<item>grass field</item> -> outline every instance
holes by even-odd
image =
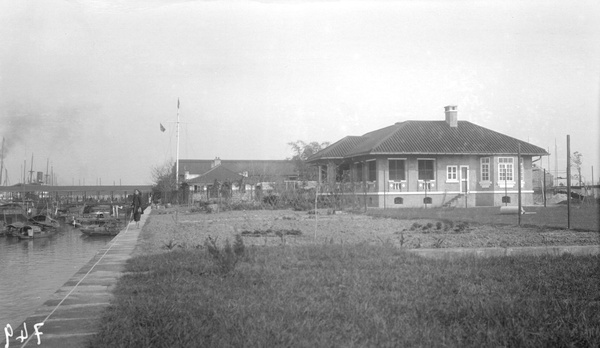
[[[501,215],[499,207],[472,207],[474,208],[462,209],[460,208],[452,209],[430,208],[432,209],[414,208],[376,210],[369,210],[367,214],[375,216],[390,217],[401,219],[434,219],[455,221],[464,221],[474,223],[489,225],[517,225],[518,221],[518,215]],[[567,229],[567,205],[556,205],[547,207],[539,206],[524,207],[527,212],[535,212],[535,214],[529,214],[521,215],[521,226],[532,226],[548,228]],[[583,231],[600,231],[600,206],[592,204],[587,205],[577,205],[573,204],[571,211],[571,229]]]
[[[252,247],[244,250],[234,267],[222,268],[225,259],[220,259],[202,249],[189,249],[136,257],[127,266],[128,274],[122,277],[115,290],[115,299],[103,317],[99,332],[91,343],[90,347],[415,347],[566,346],[597,347],[600,343],[600,280],[599,257],[544,257],[468,258],[441,261],[422,259],[397,248],[364,245],[324,245],[289,247]]]
[[[391,228],[411,226],[412,222],[394,219],[375,219],[364,216],[323,217],[318,230],[346,236],[346,243],[330,243],[312,239],[312,227],[300,236],[255,238],[234,234],[241,230],[276,229],[304,230],[304,217],[292,212],[234,212],[207,214],[181,211],[177,219],[171,214],[151,215],[143,229],[138,247],[115,288],[115,297],[102,317],[99,332],[90,342],[90,347],[413,347],[564,346],[600,346],[600,256],[465,258],[438,260],[420,258],[395,244],[375,239],[369,226],[381,235]],[[460,221],[482,224],[482,209],[444,211],[426,210],[402,210],[403,218]],[[509,228],[517,240],[530,237],[529,229]],[[543,226],[544,215],[560,214],[559,207],[537,214],[537,226]],[[490,218],[489,224],[511,224],[503,219],[517,217],[504,215]],[[227,239],[232,243],[212,243],[207,237]],[[352,226],[359,227],[352,240],[347,237]],[[381,215],[401,212],[378,211]],[[293,237],[304,242],[294,244]],[[313,227],[316,221],[307,219]],[[495,230],[487,225],[483,230]]]

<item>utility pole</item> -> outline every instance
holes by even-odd
[[[178,192],[179,180],[179,124],[180,126],[179,117],[179,110],[180,104],[179,99],[178,97],[177,106],[177,118],[176,137],[177,139],[176,150],[176,189]]]
[[[520,227],[521,223],[521,214],[522,208],[521,193],[521,148],[519,143],[518,145],[518,158],[517,165],[518,179],[517,183],[518,191],[518,224]]]
[[[554,185],[555,187],[558,186],[558,157],[557,146],[556,137],[555,139],[555,175],[554,177],[555,181]]]
[[[567,228],[570,229],[570,219],[571,199],[571,172],[570,145],[570,135],[567,135],[567,197]]]
[[[545,168],[543,168],[543,193],[544,207],[546,207],[546,177]]]

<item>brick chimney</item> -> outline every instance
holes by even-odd
[[[221,163],[221,161],[219,157],[215,157],[215,158],[212,163],[211,166],[211,168],[213,168],[220,165]]]
[[[456,128],[457,126],[457,106],[455,105],[444,106],[445,112],[445,119],[449,126],[452,127]]]

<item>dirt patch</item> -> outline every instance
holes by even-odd
[[[201,247],[208,236],[216,238],[218,243],[233,242],[235,235],[241,234],[247,246],[303,245],[316,243],[339,244],[355,244],[359,243],[386,244],[407,248],[496,247],[550,246],[561,245],[599,245],[599,236],[597,232],[580,232],[565,230],[549,230],[527,227],[498,226],[452,223],[432,219],[404,220],[375,217],[359,214],[312,214],[287,210],[265,211],[232,211],[208,214],[202,213],[177,212],[173,210],[153,211],[145,226],[137,252],[156,252],[167,249]]]

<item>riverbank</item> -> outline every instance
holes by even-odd
[[[61,229],[50,238],[41,238],[21,240],[17,238],[0,236],[0,292],[0,322],[4,327],[8,324],[16,327],[40,306],[78,270],[82,267],[102,248],[111,240],[104,238],[87,238],[78,230],[74,230],[68,226]]]
[[[107,244],[98,250],[94,256],[65,283],[58,290],[18,327],[11,326],[12,335],[9,339],[9,345],[53,347],[61,348],[70,347],[84,347],[89,339],[98,330],[99,320],[105,308],[109,305],[113,295],[112,291],[118,279],[122,275],[125,265],[137,243],[141,229],[136,229],[135,224],[131,223]],[[143,214],[140,223],[142,227],[149,214]],[[25,339],[19,339],[27,332]],[[149,213],[150,209],[145,212]]]
[[[154,212],[146,225],[124,275],[115,287],[110,309],[104,312],[98,334],[93,337],[91,346],[240,346],[424,346],[567,345],[576,342],[591,346],[600,344],[600,301],[595,284],[600,283],[599,256],[527,256],[492,258],[469,257],[435,260],[417,256],[407,250],[418,250],[415,238],[422,246],[437,242],[434,236],[446,236],[448,247],[463,243],[470,237],[472,244],[501,243],[508,240],[517,244],[542,245],[550,243],[594,244],[596,233],[520,229],[493,231],[465,226],[437,227],[435,223],[423,230],[411,229],[415,222],[355,215],[312,216],[304,212],[280,211],[255,211],[208,214],[172,209]]]

